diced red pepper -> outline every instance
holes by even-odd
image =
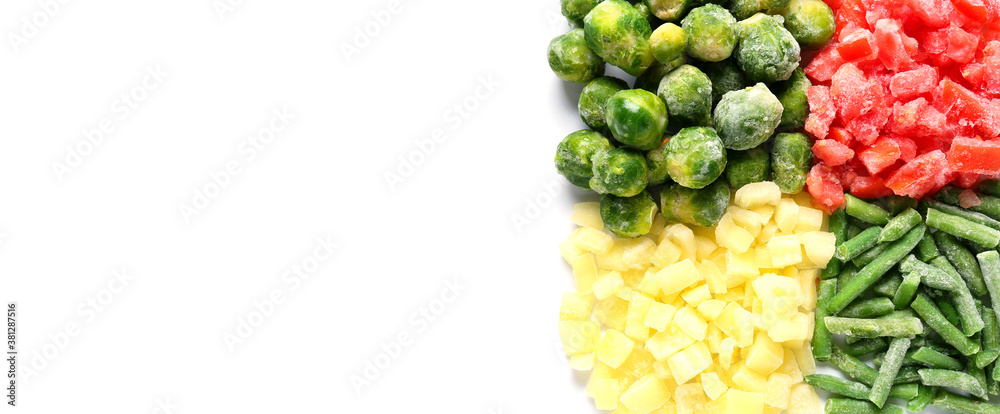
[[[987,8],[982,0],[952,0],[953,5],[960,11],[971,19],[980,23],[984,23],[988,21]]]
[[[858,156],[868,171],[872,175],[877,175],[900,159],[901,152],[896,142],[885,137],[881,137],[874,142],[870,147],[858,153]]]
[[[975,56],[976,48],[978,45],[978,37],[972,34],[967,32],[961,28],[954,25],[950,27],[948,37],[948,47],[945,54],[954,61],[958,63],[969,63]]]
[[[805,124],[804,129],[815,137],[821,139],[826,137],[828,129],[836,116],[837,110],[832,99],[829,88],[824,86],[810,86],[807,90],[807,98],[810,109],[810,113],[807,117]]]
[[[866,61],[874,59],[878,56],[878,52],[876,48],[872,33],[864,29],[858,29],[843,39],[837,47],[837,51],[842,59],[848,62],[862,61]]]
[[[953,139],[952,144],[947,156],[949,166],[952,170],[960,172],[968,172],[980,174],[993,175],[1000,174],[1000,142],[992,141],[983,141],[975,139],[962,137]]]
[[[938,74],[936,69],[928,65],[922,65],[915,69],[896,73],[891,79],[889,88],[892,95],[899,99],[907,99],[922,94],[930,92],[934,87],[938,85]]]
[[[847,146],[832,139],[823,139],[815,142],[812,149],[817,158],[818,158],[828,165],[833,166],[837,166],[842,165],[854,157],[855,152]]]
[[[876,176],[858,176],[853,181],[850,187],[850,192],[857,197],[866,198],[879,198],[888,196],[893,194],[893,191],[887,187],[882,179]]]
[[[893,190],[895,194],[919,198],[938,189],[955,177],[953,172],[948,171],[946,157],[944,153],[938,150],[921,155],[905,165],[895,172],[887,182],[886,186]]]
[[[907,68],[913,64],[912,60],[903,43],[902,36],[902,30],[898,22],[891,19],[880,19],[875,24],[875,30],[873,36],[876,43],[878,56],[885,67],[893,71]]]
[[[821,208],[829,213],[831,213],[844,203],[844,195],[843,188],[836,172],[830,167],[821,162],[814,165],[807,176],[807,190]]]
[[[831,127],[827,138],[834,140],[846,146],[851,147],[854,143],[853,136],[846,129],[838,127]]]

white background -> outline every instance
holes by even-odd
[[[574,111],[579,86],[561,83],[547,68],[544,51],[550,38],[567,30],[556,0],[506,2],[402,0],[386,23],[387,1],[231,0],[232,10],[215,0],[138,1],[118,0],[65,1],[44,11],[53,1],[10,0],[0,3],[0,129],[0,300],[19,302],[20,413],[106,412],[113,413],[190,412],[392,413],[397,412],[486,413],[595,412],[560,353],[556,325],[560,296],[573,285],[556,246],[571,230],[569,206],[585,197],[558,177],[552,163],[556,142],[583,125]],[[411,339],[360,393],[351,382],[402,333]],[[274,110],[295,115],[268,145],[247,150],[274,118]],[[328,261],[312,259],[318,238],[330,238],[340,246]],[[208,205],[187,221],[180,209],[208,190]],[[113,130],[97,145],[89,145],[82,132],[97,129],[104,120]],[[277,290],[285,298],[262,318],[255,307]],[[307,280],[282,278],[290,268],[318,263]],[[440,308],[448,280],[463,286],[458,298]],[[214,183],[212,176],[234,162],[239,171]],[[144,98],[125,113],[121,94]],[[125,287],[109,283],[122,268],[130,279]],[[441,313],[431,321],[418,313],[432,304]],[[377,34],[366,42],[356,34],[366,27]],[[455,104],[475,107],[456,119]],[[428,142],[437,127],[445,133],[432,147]],[[236,330],[246,320],[256,322],[252,332]],[[243,341],[231,348],[224,339],[227,333]],[[400,161],[410,156],[416,164],[410,171]],[[357,53],[345,56],[344,45],[357,46]],[[390,185],[386,173],[402,174]],[[159,69],[162,80],[146,77]],[[100,312],[89,303],[103,300]]]

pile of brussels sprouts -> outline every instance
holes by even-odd
[[[659,193],[659,209],[667,221],[703,226],[715,226],[728,207],[731,187],[738,188],[748,183],[772,180],[787,194],[801,191],[812,162],[811,139],[800,131],[809,112],[806,91],[811,84],[799,66],[801,49],[822,48],[835,33],[834,12],[821,0],[664,0],[562,0],[562,12],[576,28],[552,40],[547,51],[550,68],[563,80],[586,84],[578,100],[580,116],[590,129],[574,132],[558,143],[555,166],[573,185],[602,194],[601,213],[606,227],[621,237],[637,237],[649,232],[658,207],[652,195]],[[604,75],[608,63],[635,77],[631,89],[625,80]]]

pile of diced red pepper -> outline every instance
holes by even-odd
[[[826,0],[836,14],[837,32],[830,44],[813,57],[805,69],[814,84],[807,92],[811,112],[804,128],[816,139],[813,150],[818,160],[808,176],[808,192],[826,209],[831,211],[843,203],[845,191],[866,199],[897,194],[919,198],[933,193],[948,183],[969,189],[984,176],[1000,176],[1000,65],[1000,0]]]

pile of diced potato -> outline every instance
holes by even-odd
[[[803,382],[803,375],[814,373],[815,366],[810,347],[816,300],[815,284],[819,272],[834,255],[835,237],[824,229],[825,214],[811,207],[809,195],[783,196],[775,184],[768,182],[746,185],[736,192],[731,206],[714,229],[664,223],[659,215],[649,235],[632,239],[616,238],[603,228],[597,203],[582,203],[575,206],[572,218],[580,227],[559,247],[575,274],[577,291],[564,294],[561,308],[559,330],[570,364],[574,370],[592,371],[587,390],[599,409],[621,414],[670,413],[822,413],[822,406],[813,388]]]

